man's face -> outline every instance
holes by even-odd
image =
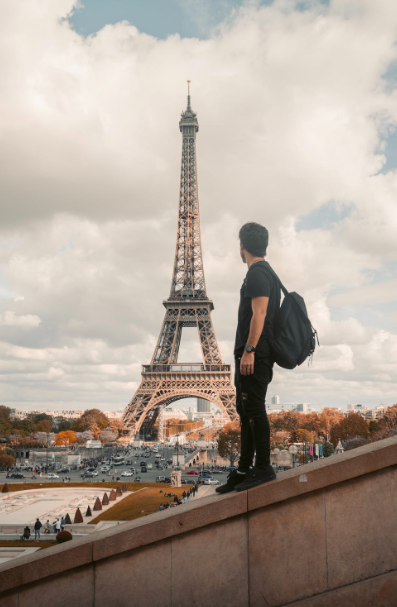
[[[242,243],[240,241],[240,255],[243,262],[244,263],[246,263],[246,260],[244,247]]]

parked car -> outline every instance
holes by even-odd
[[[131,477],[135,474],[133,472],[127,471],[126,470],[121,473],[122,478],[123,477]]]
[[[47,476],[48,479],[57,479],[60,477],[57,474],[53,473],[49,473]]]
[[[150,463],[147,464],[147,469],[150,470],[153,468],[153,465]]]
[[[145,465],[145,467],[142,466],[141,469],[141,473],[147,473],[147,469]]]
[[[59,471],[59,473],[66,473],[70,471],[69,468],[65,467],[66,468],[61,468]]]
[[[165,482],[165,476],[158,476],[156,477],[156,481],[157,483],[161,483]]]

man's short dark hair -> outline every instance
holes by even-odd
[[[239,238],[244,247],[251,255],[259,257],[265,257],[269,239],[268,230],[263,226],[254,222],[249,222],[242,226],[239,232]]]

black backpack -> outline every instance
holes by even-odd
[[[320,346],[316,330],[312,326],[307,314],[306,306],[303,298],[298,294],[294,292],[289,293],[285,288],[277,275],[268,263],[269,262],[265,262],[267,268],[279,284],[284,296],[283,302],[276,314],[274,326],[274,332],[271,344],[273,352],[274,361],[281,367],[288,369],[292,369],[302,364],[308,357],[312,357],[316,346],[316,340]]]

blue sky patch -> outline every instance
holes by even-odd
[[[200,15],[199,0],[195,6],[180,0],[148,0],[144,2],[138,0],[82,0],[83,7],[76,9],[69,20],[75,30],[83,36],[87,36],[98,31],[108,24],[114,24],[125,20],[143,32],[161,39],[164,39],[173,34],[178,34],[182,37],[193,37],[204,38],[210,34],[211,30],[229,16],[233,10],[239,8],[245,3],[241,0],[211,0],[211,3],[204,3],[202,13]],[[266,4],[273,2],[268,0]],[[210,6],[212,10],[206,10]],[[194,10],[190,9],[194,6]]]
[[[334,201],[330,201],[306,215],[299,218],[296,223],[296,230],[298,231],[319,229],[330,230],[335,224],[348,217],[354,205],[343,205],[339,204]]]

